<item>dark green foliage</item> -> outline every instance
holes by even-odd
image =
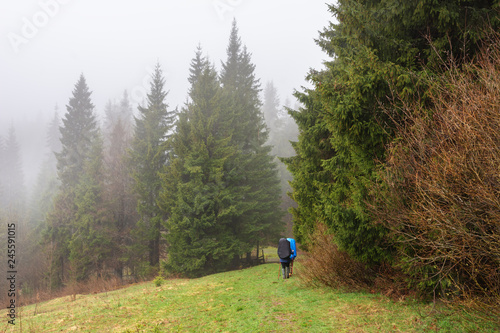
[[[321,33],[318,43],[333,58],[322,72],[311,72],[311,78],[315,85],[315,92],[307,92],[310,103],[314,101],[319,114],[309,129],[301,128],[301,138],[296,146],[299,156],[304,156],[302,162],[298,156],[291,168],[296,178],[294,189],[299,193],[294,195],[298,202],[296,230],[301,230],[299,237],[306,237],[317,220],[323,221],[330,227],[341,250],[345,250],[359,260],[375,263],[390,258],[392,247],[387,243],[385,228],[373,224],[367,208],[368,195],[377,181],[377,164],[384,161],[386,144],[391,141],[394,126],[383,106],[390,104],[394,89],[404,98],[411,98],[414,94],[425,92],[425,85],[418,80],[418,73],[446,68],[446,59],[452,55],[458,60],[474,56],[486,31],[487,23],[498,26],[497,2],[491,1],[368,1],[342,0],[329,8],[338,20],[338,24],[332,24]],[[320,143],[328,150],[319,155],[320,150],[307,157],[307,147],[317,147]],[[321,129],[319,136],[311,137],[304,135],[315,128]],[[303,189],[306,179],[315,180],[307,191]],[[306,114],[307,107],[300,112]]]
[[[191,87],[190,94],[192,100],[180,114],[177,133],[173,140],[175,158],[170,168],[169,173],[178,177],[171,186],[166,185],[166,191],[162,193],[163,202],[171,202],[171,215],[167,222],[168,259],[165,266],[170,270],[192,276],[212,273],[227,268],[234,255],[238,255],[235,238],[228,227],[235,215],[239,214],[238,201],[231,189],[225,185],[225,176],[227,169],[227,161],[236,151],[230,144],[230,128],[228,119],[224,118],[224,104],[221,100],[221,91],[215,70],[206,64]]]
[[[50,289],[56,289],[60,287],[68,280],[69,264],[69,253],[68,244],[71,238],[72,232],[71,222],[74,218],[76,209],[74,202],[75,195],[72,188],[69,188],[64,191],[59,191],[55,197],[53,209],[47,215],[46,220],[47,226],[43,236],[44,243],[48,250],[50,265],[48,276]]]
[[[150,91],[147,96],[147,105],[138,107],[140,114],[135,120],[135,132],[130,151],[131,173],[135,181],[134,188],[138,198],[137,208],[140,218],[137,227],[137,248],[133,251],[140,255],[144,253],[150,265],[154,266],[158,265],[160,256],[160,240],[161,222],[165,217],[163,212],[158,208],[157,201],[161,186],[160,174],[168,160],[166,141],[173,124],[175,112],[169,111],[165,99],[167,94],[164,90],[164,80],[160,66],[157,64],[151,82]]]
[[[269,146],[264,145],[267,135],[260,109],[258,82],[254,76],[248,53],[241,50],[235,24],[233,25],[227,61],[220,82],[215,71],[201,55],[200,47],[191,63],[190,90],[190,101],[179,115],[176,132],[172,140],[174,158],[165,173],[160,205],[170,216],[166,222],[168,247],[167,269],[190,276],[196,276],[229,269],[239,264],[239,257],[260,243],[264,243],[278,236],[282,227],[281,218],[279,181]]]
[[[75,191],[74,204],[76,209],[74,218],[71,222],[72,226],[72,233],[71,238],[68,244],[69,258],[72,278],[78,281],[86,280],[92,273],[102,274],[105,267],[114,267],[111,261],[112,255],[116,250],[117,244],[113,238],[116,232],[109,216],[109,210],[104,199],[104,177],[102,143],[98,137],[94,142],[92,149],[86,162],[84,168],[84,173],[81,178],[80,183],[76,186]]]
[[[260,87],[260,81],[254,76],[255,65],[251,63],[251,56],[244,45],[242,46],[235,20],[233,24],[227,49],[227,58],[226,62],[222,64],[221,81],[224,91],[225,96],[230,102],[231,114],[233,117],[234,134],[232,140],[245,152],[252,152],[257,146],[261,146],[266,142],[268,134],[262,114],[260,110],[261,102],[259,97]]]
[[[194,86],[206,68],[209,64],[207,59],[202,56],[202,50],[201,45],[198,45],[195,55],[191,62],[189,70],[190,74],[188,81],[191,85],[189,92],[190,97],[192,98]]]
[[[62,120],[64,125],[60,127],[62,148],[61,152],[56,154],[57,160],[58,175],[63,188],[70,187],[78,184],[83,173],[84,166],[91,150],[98,133],[97,121],[93,112],[94,106],[91,101],[90,97],[91,93],[88,88],[85,78],[82,74],[76,84],[69,102],[65,116]]]
[[[300,134],[298,142],[294,142],[293,146],[297,155],[292,157],[282,159],[287,165],[294,177],[290,184],[294,192],[290,194],[299,207],[291,209],[294,221],[293,232],[298,243],[305,247],[311,246],[311,237],[318,221],[322,221],[328,217],[322,209],[320,198],[320,185],[333,182],[333,175],[323,167],[322,161],[331,158],[334,154],[329,138],[330,134],[326,128],[320,111],[321,107],[317,94],[314,90],[309,90],[304,93],[298,93],[294,94],[304,106],[298,111],[289,110],[290,114],[298,125]]]
[[[224,97],[228,99],[232,124],[234,130],[231,141],[238,148],[239,152],[232,166],[232,171],[228,177],[228,182],[235,188],[240,188],[240,192],[244,197],[245,206],[241,216],[233,221],[233,229],[239,239],[242,253],[248,252],[260,242],[275,241],[283,227],[282,217],[283,213],[280,208],[280,195],[279,180],[275,163],[270,155],[271,147],[266,145],[268,137],[268,132],[261,109],[262,104],[259,97],[260,83],[254,73],[255,65],[251,63],[251,55],[241,43],[235,21],[233,21],[227,52],[227,59],[223,66],[221,75]]]
[[[90,243],[101,237],[102,233],[96,231],[91,221],[97,211],[101,212],[101,188],[94,189],[95,182],[103,183],[102,177],[95,179],[98,173],[96,169],[102,162],[101,146],[98,127],[93,110],[93,105],[90,98],[91,93],[88,88],[84,76],[81,75],[73,90],[60,131],[61,135],[61,151],[56,153],[58,174],[60,185],[59,194],[55,197],[53,210],[47,215],[47,229],[44,235],[45,244],[48,248],[51,266],[49,275],[51,287],[59,287],[70,278],[84,279],[90,272],[85,261],[94,259],[86,257],[86,252],[76,245],[79,239],[83,237],[82,242]],[[82,236],[82,229],[86,235]]]

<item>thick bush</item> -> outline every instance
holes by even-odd
[[[399,124],[398,138],[389,146],[385,167],[381,177],[386,186],[376,191],[386,191],[384,202],[376,202],[371,209],[374,216],[391,230],[393,237],[399,245],[399,263],[411,277],[412,282],[429,295],[440,295],[453,300],[461,300],[492,315],[499,315],[500,293],[500,43],[496,40],[472,63],[459,67],[451,64],[446,75],[429,79],[430,89],[429,94],[432,107],[424,110],[423,103],[409,105],[397,110],[405,121]]]

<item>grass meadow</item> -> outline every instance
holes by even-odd
[[[467,324],[467,319],[431,305],[409,300],[394,300],[378,294],[364,293],[346,293],[324,288],[304,287],[300,280],[300,271],[287,280],[279,279],[279,264],[266,264],[251,268],[212,275],[196,279],[166,279],[159,287],[153,282],[138,283],[122,289],[96,294],[68,296],[19,308],[15,325],[8,324],[5,310],[0,311],[1,316],[0,331],[7,332],[199,332],[469,332],[497,332],[492,324],[485,323],[478,326]]]

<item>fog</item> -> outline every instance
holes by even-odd
[[[169,93],[167,101],[171,109],[182,105],[186,99],[188,85],[188,68],[198,43],[218,69],[225,58],[232,18],[237,20],[240,37],[250,52],[263,88],[267,81],[272,80],[277,88],[282,102],[291,97],[293,90],[306,85],[305,76],[310,68],[319,68],[326,56],[314,41],[331,18],[324,1],[286,0],[202,0],[172,1],[148,0],[144,1],[116,0],[99,1],[95,0],[34,0],[14,1],[0,0],[0,136],[5,137],[10,126],[14,126],[20,144],[27,186],[33,182],[41,159],[40,142],[44,140],[46,124],[53,117],[56,104],[60,116],[64,115],[66,105],[80,73],[84,74],[91,90],[96,113],[101,114],[107,101],[121,98],[124,90],[128,91],[132,103],[136,105],[142,101],[148,88],[149,74],[157,61],[161,64],[166,81],[165,85]]]

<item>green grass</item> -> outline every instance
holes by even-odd
[[[0,331],[13,332],[46,332],[334,332],[465,332],[451,316],[436,316],[431,306],[408,301],[395,302],[382,296],[365,293],[343,293],[324,288],[311,288],[302,286],[297,276],[285,281],[278,279],[279,264],[268,264],[243,270],[217,274],[197,279],[182,279],[166,280],[158,287],[153,281],[139,284],[111,292],[89,295],[78,295],[73,302],[69,296],[18,309],[16,326],[8,325],[5,310],[0,311],[0,315],[4,322],[0,323]],[[472,329],[477,332],[496,332],[484,326]]]
[[[266,261],[271,259],[272,260],[279,260],[279,258],[277,252],[277,248],[275,247],[267,247],[263,249],[265,260],[266,258]]]

